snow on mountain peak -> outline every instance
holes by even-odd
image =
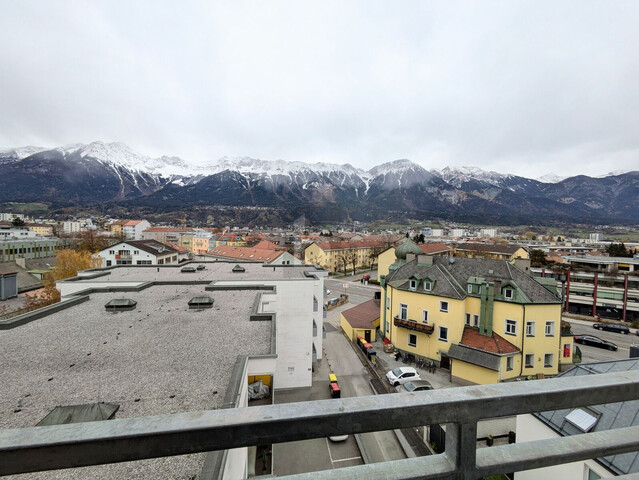
[[[549,173],[535,179],[538,181],[544,183],[558,183],[565,179],[567,177],[563,177],[553,173]]]
[[[11,148],[4,149],[0,149],[0,157],[11,158],[18,160],[21,160],[34,154],[47,150],[46,148],[33,146],[27,146],[23,147]]]
[[[187,175],[191,173],[189,167],[185,161],[177,157],[164,156],[157,158],[153,158],[139,154],[131,149],[129,146],[121,142],[114,142],[108,143],[96,141],[89,144],[81,144],[81,143],[66,145],[56,149],[67,156],[76,154],[83,158],[88,157],[110,164],[118,166],[126,167],[127,169],[158,174],[165,176],[178,175]]]
[[[246,157],[223,157],[216,162],[199,168],[199,171],[209,174],[214,174],[226,170],[237,171],[244,174],[253,173],[269,176],[280,175],[288,175],[291,173],[321,173],[342,172],[347,175],[356,174],[362,176],[363,171],[355,168],[348,164],[343,165],[319,162],[312,164],[296,161],[291,162],[282,160],[263,160]]]
[[[421,166],[407,159],[399,159],[390,162],[384,163],[373,168],[369,170],[370,175],[374,176],[386,174],[391,173],[402,173],[408,170],[424,170]]]

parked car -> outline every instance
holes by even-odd
[[[420,376],[414,368],[410,367],[399,367],[387,372],[386,377],[389,384],[393,386],[397,386],[405,383],[409,381],[421,380]]]
[[[598,337],[590,335],[575,335],[574,338],[575,343],[583,344],[615,351],[619,348],[617,345],[611,342],[609,342]]]
[[[400,385],[395,387],[397,392],[402,393],[406,393],[430,390],[434,389],[433,388],[429,381],[423,380],[412,380]]]
[[[628,326],[619,324],[610,324],[594,323],[593,328],[604,331],[608,331],[617,333],[626,334],[630,333]]]

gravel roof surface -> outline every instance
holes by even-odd
[[[226,291],[204,292],[204,286],[151,286],[141,292],[96,293],[86,302],[14,329],[0,332],[0,385],[4,386],[0,400],[0,428],[32,427],[57,406],[102,402],[120,404],[116,418],[137,417],[216,408],[222,404],[236,355],[270,354],[271,322],[248,320],[257,291]],[[205,454],[199,454],[16,476],[11,478],[61,479],[66,478],[190,478],[199,473]],[[136,310],[114,313],[107,312],[103,305],[113,298],[129,298],[138,302]],[[193,296],[209,296],[214,299],[213,309],[189,310],[187,303]]]
[[[116,268],[109,270],[105,270],[109,275],[99,277],[94,281],[145,281],[160,280],[164,281],[173,280],[183,281],[190,280],[242,280],[253,279],[261,281],[288,279],[301,279],[306,278],[304,272],[318,271],[314,266],[309,265],[274,267],[255,263],[240,263],[239,265],[244,268],[245,272],[238,273],[232,272],[233,267],[239,263],[234,262],[194,262],[168,267],[148,267],[130,266],[123,268]],[[196,267],[201,264],[205,265],[206,269],[191,273],[182,273],[180,269],[186,265]]]

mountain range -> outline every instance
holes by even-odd
[[[352,220],[369,221],[383,219],[425,219],[434,217],[487,224],[512,224],[565,222],[574,223],[639,223],[639,172],[616,173],[600,178],[579,176],[562,179],[555,176],[545,176],[542,181],[470,167],[434,169],[428,170],[409,160],[398,160],[373,167],[367,171],[345,164],[289,162],[225,157],[207,165],[193,166],[180,158],[165,156],[153,158],[138,154],[122,143],[93,142],[89,144],[74,144],[52,149],[29,147],[0,150],[0,202],[48,202],[56,206],[114,205],[129,207],[144,207],[152,211],[186,210],[190,207],[218,206],[257,207],[278,207],[284,222],[303,214],[314,223],[328,223]]]

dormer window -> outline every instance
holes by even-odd
[[[468,284],[467,288],[467,292],[470,294],[474,293],[473,292],[473,286],[472,284]]]
[[[513,290],[509,288],[508,288],[504,290],[504,297],[507,299],[512,299],[513,297]]]
[[[425,280],[423,285],[424,291],[431,291],[432,289],[432,282],[428,280]]]
[[[414,291],[416,290],[417,282],[416,280],[410,280],[410,290]]]

